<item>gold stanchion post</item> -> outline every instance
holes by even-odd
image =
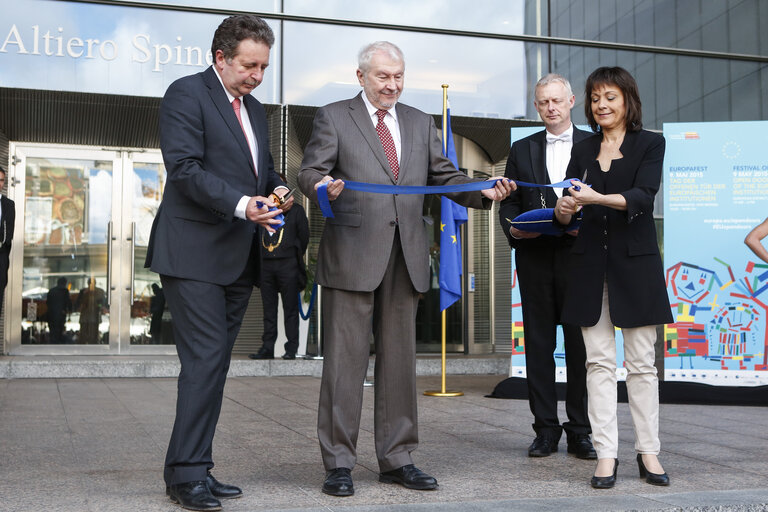
[[[425,396],[448,397],[464,396],[463,391],[446,391],[446,310],[442,310],[442,320],[441,324],[442,329],[441,344],[441,391],[429,390],[424,392]],[[443,114],[442,118],[443,148],[443,153],[447,155],[447,91],[448,85],[443,83]]]

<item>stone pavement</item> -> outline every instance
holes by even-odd
[[[505,375],[448,376],[448,387],[466,392],[462,398],[419,397],[421,447],[413,455],[418,466],[438,478],[440,489],[424,493],[378,482],[373,440],[373,388],[366,388],[360,435],[358,466],[352,471],[357,494],[347,498],[328,497],[319,490],[324,477],[315,431],[319,378],[310,376],[229,378],[214,448],[216,478],[243,487],[245,497],[224,502],[224,511],[304,510],[309,511],[407,511],[702,510],[768,510],[768,415],[765,408],[726,406],[662,405],[660,419],[662,448],[661,459],[673,482],[669,488],[652,487],[637,476],[628,406],[620,403],[620,462],[617,487],[610,490],[593,490],[588,483],[595,463],[567,456],[563,440],[559,452],[542,459],[527,458],[526,450],[533,437],[527,401],[484,398]],[[0,379],[0,511],[182,511],[165,497],[162,479],[163,456],[173,422],[176,381],[171,378],[93,378],[85,379]],[[418,390],[439,389],[440,377],[418,377]]]

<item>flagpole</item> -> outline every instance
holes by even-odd
[[[465,394],[461,391],[446,391],[446,308],[441,311],[441,391],[431,390],[423,392],[426,396],[449,397],[463,396]],[[443,152],[444,156],[448,154],[447,145],[447,107],[448,103],[447,98],[447,94],[448,84],[442,84],[443,94],[442,131],[443,136],[442,138]]]

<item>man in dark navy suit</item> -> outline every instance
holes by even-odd
[[[223,392],[232,349],[254,285],[259,285],[260,260],[256,224],[270,231],[280,222],[273,218],[281,211],[268,209],[276,204],[266,197],[273,192],[281,198],[288,191],[274,169],[269,149],[266,114],[262,105],[249,94],[262,82],[275,36],[264,21],[252,14],[227,17],[216,30],[212,44],[213,66],[201,73],[179,79],[169,86],[161,104],[159,122],[161,147],[168,177],[163,199],[154,222],[148,248],[147,266],[159,274],[173,320],[174,336],[181,365],[178,386],[176,417],[167,453],[164,476],[170,499],[191,510],[220,510],[220,499],[242,496],[240,488],[220,483],[212,475],[212,442],[222,403]]]
[[[515,259],[520,288],[524,329],[526,369],[530,408],[534,416],[533,426],[536,436],[528,451],[530,457],[545,457],[556,451],[562,432],[566,431],[569,453],[583,459],[595,459],[596,455],[589,437],[591,430],[587,414],[585,350],[580,327],[563,324],[567,376],[566,411],[569,420],[561,425],[558,419],[554,353],[556,346],[556,328],[559,323],[567,277],[566,265],[575,237],[568,234],[557,237],[521,231],[512,226],[510,221],[526,211],[554,207],[563,189],[520,187],[501,203],[499,212],[501,225],[515,254]],[[534,104],[546,129],[516,142],[512,145],[506,166],[505,177],[526,182],[549,184],[563,181],[570,158],[571,145],[591,135],[573,126],[570,113],[576,101],[569,82],[560,75],[548,74],[536,83]]]

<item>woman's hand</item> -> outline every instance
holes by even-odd
[[[590,204],[599,204],[603,195],[597,192],[589,186],[577,180],[570,180],[573,186],[568,189],[571,196],[579,207]]]

